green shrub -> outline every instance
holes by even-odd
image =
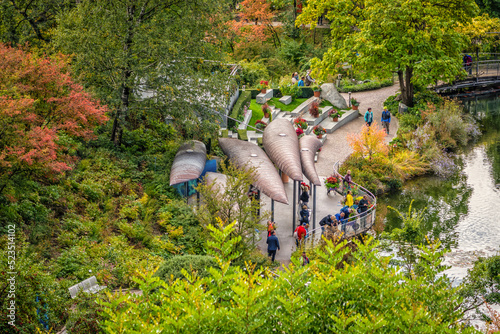
[[[77,306],[70,314],[66,327],[68,334],[93,333],[103,333],[103,332],[99,324],[103,322],[103,318],[100,314],[102,311],[102,307],[96,302],[96,298],[101,298],[95,295],[86,293],[81,293],[73,300]]]
[[[184,279],[184,276],[181,271],[183,269],[190,273],[194,271],[198,277],[205,277],[209,276],[208,268],[213,267],[218,268],[217,262],[213,257],[204,255],[184,255],[182,256],[175,256],[162,263],[154,275],[154,276],[158,277],[167,282],[178,279]]]
[[[237,101],[234,105],[230,116],[235,119],[237,119],[239,115],[243,115],[244,106],[248,104],[250,104],[251,98],[251,91],[246,90],[241,93]],[[227,129],[234,127],[236,123],[233,119],[228,119]]]
[[[287,95],[292,97],[292,100],[295,100],[301,92],[301,88],[296,84],[293,84],[290,79],[286,77],[282,77],[280,81],[280,91],[282,96],[287,96]]]
[[[252,87],[258,84],[261,79],[269,78],[269,73],[266,67],[262,62],[256,61],[249,61],[245,59],[241,61],[240,60],[239,64],[242,68],[240,76],[241,84],[247,87]]]
[[[384,87],[390,86],[394,85],[392,79],[384,79],[386,80],[378,81],[369,81],[361,84],[349,85],[345,85],[341,87],[338,88],[339,91],[344,93],[351,92],[357,92],[378,89]]]

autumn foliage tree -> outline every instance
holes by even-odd
[[[387,155],[389,150],[388,151],[388,146],[385,142],[386,133],[383,129],[379,127],[378,123],[374,122],[371,126],[363,126],[362,131],[358,134],[350,134],[347,136],[347,140],[350,146],[353,150],[355,155],[361,156],[370,160],[371,160],[374,155],[379,154]]]
[[[75,138],[92,139],[94,127],[106,121],[105,108],[95,100],[71,79],[67,66],[67,59],[61,56],[52,59],[38,57],[25,51],[0,44],[0,193],[15,175],[30,173],[33,177],[52,178],[69,169],[76,158],[71,154],[75,147]]]
[[[238,38],[237,46],[245,43],[259,41],[265,41],[272,38],[275,46],[280,45],[280,40],[277,32],[272,23],[272,18],[275,16],[271,10],[271,5],[270,1],[262,0],[245,0],[240,3],[240,8],[239,21],[234,20],[230,22],[231,29]]]

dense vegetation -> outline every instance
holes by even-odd
[[[354,25],[344,23],[352,17],[332,10],[332,1],[317,6],[313,0],[303,10],[291,0],[241,1],[184,0],[178,1],[124,1],[0,0],[0,247],[7,250],[9,225],[16,225],[16,328],[6,324],[8,298],[0,300],[0,333],[53,332],[66,324],[69,333],[120,332],[147,332],[160,326],[168,330],[233,332],[248,331],[320,332],[329,331],[421,331],[469,332],[460,325],[462,299],[443,277],[435,279],[439,269],[438,251],[432,247],[421,250],[430,257],[423,271],[413,278],[398,272],[378,255],[371,241],[356,244],[358,251],[351,254],[344,245],[330,244],[318,251],[310,267],[292,266],[276,278],[271,278],[269,261],[256,250],[251,236],[258,224],[254,215],[256,204],[245,194],[253,176],[227,168],[226,172],[234,177],[232,187],[224,195],[202,186],[198,189],[210,199],[202,210],[194,211],[169,184],[170,165],[181,142],[192,138],[205,142],[209,156],[223,156],[217,145],[220,116],[236,86],[254,88],[260,80],[271,80],[270,86],[298,98],[312,96],[312,88],[297,89],[289,84],[293,71],[302,75],[311,67],[319,79],[331,82],[341,73],[347,90],[365,89],[388,83],[392,70],[403,71],[386,52],[372,52],[369,58],[360,57],[356,65],[380,64],[377,74],[361,66],[348,70],[340,65],[349,59],[332,58],[332,50]],[[405,178],[427,171],[443,150],[452,150],[475,131],[451,103],[426,107],[431,98],[416,93],[410,113],[401,116],[402,134],[390,149],[358,141],[359,152],[348,163],[359,182],[383,191],[397,187]],[[438,61],[437,71],[447,68],[442,77],[454,76],[462,61],[456,57],[476,37],[493,50],[495,42],[483,33],[499,23],[485,16],[474,18],[483,30],[466,28],[477,8],[469,2],[464,8],[449,8],[442,23],[435,23],[418,34],[439,32],[447,42],[428,58]],[[81,295],[72,301],[67,288],[93,275],[110,290],[140,288],[144,296],[125,301],[126,297],[98,297]],[[459,14],[466,37],[441,27]],[[372,48],[378,45],[361,45],[357,35],[338,50]],[[327,9],[332,29],[316,28],[314,22]],[[370,12],[363,24],[375,27],[387,14]],[[236,107],[236,116],[258,91],[252,89]],[[9,257],[2,251],[0,271],[7,278]],[[400,35],[390,40],[391,45],[409,46]],[[421,85],[434,78],[433,72],[410,84]],[[231,64],[242,66],[237,76],[230,79]],[[407,57],[420,73],[424,70],[414,56]],[[482,9],[493,14],[496,7],[484,1]],[[221,217],[226,224],[238,219],[239,226],[217,224]],[[348,84],[368,80],[365,86]],[[311,21],[312,29],[299,25]]]

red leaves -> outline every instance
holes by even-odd
[[[85,139],[93,139],[93,128],[106,121],[106,107],[101,105],[87,93],[83,91],[83,87],[73,82],[67,70],[67,60],[62,56],[53,59],[39,58],[23,51],[0,44],[0,179],[14,171],[33,169],[45,176],[50,177],[68,170],[75,159],[68,154],[69,147],[68,140],[59,140],[62,134]]]

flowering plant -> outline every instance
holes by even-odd
[[[318,136],[319,135],[325,134],[326,132],[326,131],[322,126],[318,125],[316,125],[313,129],[313,133]]]
[[[313,102],[312,102],[309,108],[309,114],[313,117],[319,117],[319,103],[315,101]]]
[[[304,130],[307,129],[308,126],[307,121],[299,117],[294,120],[294,125]]]
[[[263,120],[257,120],[255,123],[255,127],[260,130],[264,130],[267,126],[268,125],[267,123],[262,121]]]
[[[328,188],[337,188],[339,185],[339,178],[335,176],[331,176],[325,179],[325,186]]]
[[[351,105],[355,106],[359,106],[360,103],[354,98],[351,98]]]
[[[269,82],[267,81],[261,80],[259,84],[258,83],[257,88],[258,90],[267,89],[269,86]]]
[[[304,130],[303,132],[302,127],[301,129],[300,127],[296,129],[296,133],[299,139],[300,138],[304,135]]]

